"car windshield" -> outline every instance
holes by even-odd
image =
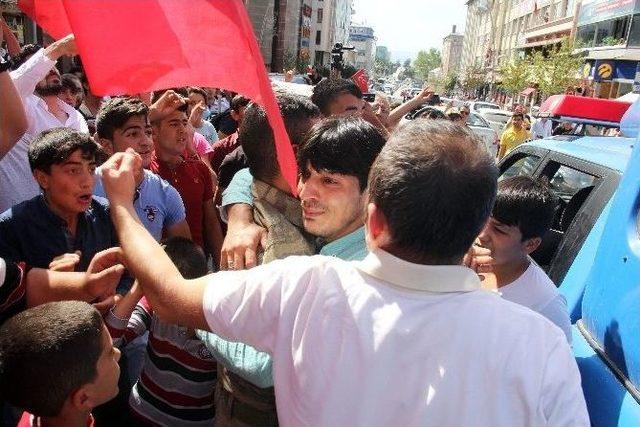
[[[490,112],[484,114],[486,120],[503,124],[505,124],[509,121],[510,117],[510,115],[504,114],[490,113]]]
[[[486,128],[490,127],[486,120],[483,118],[473,113],[468,116],[466,124],[467,123],[468,126],[483,127],[487,127]]]

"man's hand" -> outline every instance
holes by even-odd
[[[140,173],[142,166],[142,161],[139,155],[133,149],[128,148],[126,152],[122,152],[116,153],[107,160],[101,167],[102,173],[102,180],[104,188],[111,205],[112,209],[119,205],[132,208],[136,186],[135,176]]]
[[[49,270],[64,272],[71,272],[75,270],[75,266],[80,262],[81,251],[77,251],[73,253],[66,253],[62,255],[58,256],[53,259],[49,265]]]
[[[422,104],[427,102],[434,94],[434,90],[430,87],[425,87],[420,93],[410,100],[415,105],[422,105]]]
[[[230,224],[222,246],[220,261],[220,270],[241,270],[256,266],[257,262],[257,252],[259,246],[266,247],[267,230],[252,222],[244,224]]]
[[[479,274],[492,272],[494,259],[493,258],[490,250],[475,244],[473,244],[463,259],[464,265],[470,268]]]
[[[195,129],[191,123],[188,123],[185,130],[186,136],[186,150],[189,157],[200,157],[196,147],[194,138],[195,134]]]
[[[189,119],[189,123],[195,128],[202,126],[202,116],[206,107],[204,102],[202,101],[193,106]]]
[[[55,61],[65,55],[69,56],[73,56],[78,54],[74,35],[70,34],[61,39],[54,42],[45,49],[45,54],[50,60]]]
[[[149,107],[149,118],[150,122],[160,120],[172,113],[179,107],[183,105],[188,101],[172,90],[168,90],[154,103]]]
[[[86,272],[86,288],[88,292],[96,298],[102,300],[115,294],[116,287],[119,282],[121,277],[125,270],[124,263],[124,255],[119,247],[115,247],[96,253],[90,263]]]

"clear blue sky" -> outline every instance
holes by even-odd
[[[433,47],[441,49],[443,38],[451,32],[452,25],[457,25],[457,32],[463,32],[466,16],[465,0],[354,0],[355,15],[352,16],[352,22],[361,24],[363,23],[374,28],[378,45],[387,46],[392,53],[392,60],[403,60],[408,57],[414,57],[419,50],[423,50]]]

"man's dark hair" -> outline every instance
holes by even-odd
[[[324,79],[315,86],[310,100],[319,108],[323,115],[328,116],[330,113],[330,107],[337,97],[343,94],[350,94],[360,99],[363,97],[362,93],[358,86],[350,79]]]
[[[53,128],[42,132],[31,142],[28,152],[29,163],[32,171],[40,170],[48,174],[51,172],[51,166],[55,164],[62,164],[77,150],[81,150],[83,158],[89,160],[95,160],[100,148],[89,135],[69,128],[60,128]]]
[[[230,105],[230,109],[236,112],[237,112],[241,109],[239,108],[245,107],[250,103],[250,99],[245,97],[241,95],[235,95],[232,99]]]
[[[77,94],[83,92],[83,88],[82,83],[78,77],[73,74],[66,73],[61,76],[61,84],[64,89],[69,89],[72,94]]]
[[[370,199],[384,215],[390,231],[392,242],[387,249],[395,255],[408,261],[424,264],[458,264],[488,219],[496,194],[498,171],[494,161],[486,151],[481,140],[465,127],[447,121],[435,120],[415,120],[395,131],[374,163],[369,177]]]
[[[19,313],[5,322],[0,329],[0,398],[37,416],[50,417],[58,415],[68,397],[80,387],[95,380],[97,373],[97,363],[103,350],[103,321],[99,312],[88,303],[77,301],[66,301],[43,304]]]
[[[512,115],[512,119],[517,117],[523,120],[524,120],[524,114],[522,113],[515,113]]]
[[[502,180],[498,185],[498,191],[495,204],[492,213],[494,219],[508,226],[517,226],[522,234],[522,240],[538,237],[542,238],[552,224],[558,200],[556,195],[552,192],[545,179],[536,179],[526,176],[517,176]]]
[[[43,48],[36,44],[25,44],[21,49],[19,53],[13,57],[11,61],[12,69],[15,70],[19,68],[23,64],[34,54],[39,50]]]
[[[274,135],[264,110],[257,104],[251,104],[247,109],[239,130],[238,139],[245,153],[250,170],[254,178],[267,182],[276,177],[279,173],[275,144]],[[295,147],[301,144],[307,131],[312,127],[312,119],[321,116],[318,108],[306,98],[298,95],[279,93],[276,98],[291,144]]]
[[[111,99],[102,105],[96,117],[96,128],[98,137],[112,140],[115,130],[123,127],[130,118],[136,116],[147,116],[149,111],[147,106],[144,102],[137,98],[129,97],[116,97]]]
[[[187,95],[196,94],[202,95],[205,101],[206,103],[208,99],[208,95],[207,93],[203,88],[195,86],[191,86],[187,88]]]
[[[199,246],[189,239],[177,235],[166,240],[165,245],[165,251],[171,260],[185,279],[194,279],[204,276],[208,273],[207,266],[207,260],[203,251]]]
[[[298,169],[304,178],[308,177],[310,173],[308,165],[318,171],[323,171],[356,177],[359,182],[360,192],[364,191],[368,184],[368,176],[372,165],[385,143],[385,139],[374,126],[359,118],[328,118],[314,126],[309,132],[304,142],[299,146],[297,154]]]

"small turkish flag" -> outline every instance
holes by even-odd
[[[368,79],[364,70],[360,69],[355,73],[351,76],[351,78],[364,94],[369,92],[368,83]]]
[[[297,169],[295,159],[249,18],[242,0],[20,0],[19,7],[56,39],[73,32],[76,42],[93,94],[102,95],[136,94],[156,90],[190,85],[221,88],[242,94],[263,107],[274,132],[278,160],[282,174],[296,195],[297,191]]]

